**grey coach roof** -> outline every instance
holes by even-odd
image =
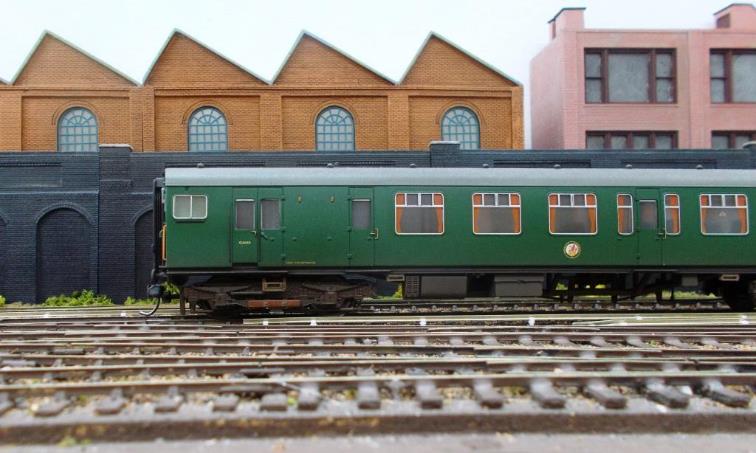
[[[213,167],[209,168],[166,168],[165,173],[166,186],[384,186],[388,185],[421,186],[582,186],[586,187],[615,186],[676,187],[756,187],[756,170],[630,169],[599,169],[463,168],[264,168]]]

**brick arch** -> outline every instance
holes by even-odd
[[[95,226],[95,221],[93,217],[86,208],[76,203],[64,201],[64,202],[53,203],[41,210],[35,215],[34,220],[35,226],[45,216],[51,212],[60,209],[69,209],[75,211],[86,219],[91,226]]]
[[[66,102],[57,107],[51,116],[52,125],[57,128],[58,122],[65,112],[72,108],[84,108],[90,110],[95,116],[98,128],[98,136],[104,124],[103,116],[99,109],[89,102],[77,100]]]
[[[39,303],[49,296],[87,289],[96,290],[95,264],[96,258],[96,229],[91,217],[86,211],[74,204],[61,203],[47,208],[35,218],[36,232],[36,298]]]
[[[442,119],[447,112],[453,108],[458,107],[462,107],[470,109],[476,116],[478,120],[481,131],[481,137],[484,124],[485,126],[485,121],[481,111],[473,104],[469,102],[463,101],[452,101],[445,104],[436,115],[435,120],[435,124],[440,127]]]
[[[227,125],[229,126],[233,125],[233,116],[230,112],[230,109],[222,103],[214,100],[207,99],[200,101],[194,103],[187,108],[182,115],[181,120],[181,124],[185,127],[187,126],[189,117],[197,110],[204,107],[210,107],[218,109],[225,117]]]
[[[316,126],[318,116],[327,108],[332,107],[339,107],[347,111],[352,117],[354,123],[355,129],[355,134],[357,130],[358,120],[355,107],[349,103],[341,101],[327,101],[318,105],[314,110],[315,110],[310,119],[310,123]]]

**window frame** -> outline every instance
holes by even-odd
[[[257,218],[256,211],[257,207],[257,203],[256,199],[252,198],[234,198],[234,231],[246,231],[257,232],[257,227],[256,222]],[[250,230],[238,228],[238,214],[237,203],[240,202],[253,202],[252,217],[253,228]]]
[[[340,105],[328,105],[320,110],[316,116],[314,125],[315,133],[315,152],[322,152],[348,153],[357,151],[356,142],[356,130],[357,130],[355,117],[350,110]],[[330,117],[337,114],[329,112],[334,109],[342,111],[347,115],[342,118],[351,122],[351,124],[344,124],[344,126],[351,126],[351,146],[347,149],[333,149],[321,148],[321,142],[324,146],[328,144],[332,146],[335,144],[340,145],[347,142],[335,141],[326,141],[320,142],[319,137],[321,135],[325,136],[342,135],[338,132],[325,132],[321,133],[319,127],[332,127],[334,124],[324,124],[320,125],[321,118],[325,119],[325,114],[328,113]],[[345,132],[344,135],[349,134]]]
[[[439,236],[445,234],[445,198],[443,192],[394,192],[394,231],[396,235],[423,236]],[[435,195],[441,195],[441,231],[432,233],[411,233],[399,232],[397,229],[397,208],[408,208],[406,207],[415,208],[435,209],[438,207],[435,203]],[[407,205],[407,199],[409,194],[414,194],[418,195],[419,204],[423,198],[420,196],[430,194],[432,198],[432,205],[428,206],[418,205]],[[404,205],[397,205],[397,195],[404,194],[405,200]]]
[[[475,192],[471,195],[472,215],[472,231],[474,235],[487,236],[518,236],[522,234],[522,197],[521,193],[515,192]],[[517,232],[509,233],[504,232],[486,233],[479,233],[475,231],[475,208],[516,208],[519,210]],[[475,200],[475,195],[480,195],[482,200],[484,195],[495,195],[495,205],[491,206],[483,205],[476,205]],[[507,195],[510,203],[509,205],[498,205],[499,195]],[[512,195],[516,195],[519,199],[519,202],[516,206],[511,204]]]
[[[677,236],[681,234],[682,230],[682,221],[681,202],[680,197],[678,193],[663,193],[663,199],[664,225],[664,234],[668,236]],[[667,214],[667,209],[677,209],[678,227],[678,231],[675,233],[670,233],[667,228],[668,215]],[[667,196],[673,196],[677,198],[677,206],[667,204]]]
[[[373,202],[372,198],[362,197],[351,198],[349,203],[350,217],[350,229],[358,231],[368,231],[374,229],[373,208],[372,204]],[[356,228],[354,224],[354,202],[369,202],[369,212],[368,210],[369,218],[369,224],[367,228]]]
[[[584,80],[583,87],[584,93],[583,100],[585,104],[651,104],[674,105],[678,103],[677,56],[676,48],[618,48],[585,48],[583,54],[583,62]],[[647,91],[648,101],[611,101],[609,95],[609,71],[608,62],[611,54],[648,54],[649,58],[648,76],[649,82]],[[671,56],[672,62],[670,72],[672,76],[658,76],[656,68],[656,58],[658,54],[667,54]],[[657,83],[658,79],[671,80],[672,101],[657,101]],[[586,55],[600,55],[600,77],[587,77],[587,71]],[[601,81],[601,101],[588,101],[587,83],[588,79]]]
[[[700,229],[701,234],[705,236],[748,236],[750,232],[750,214],[748,198],[747,194],[743,193],[699,193],[699,207]],[[712,233],[704,232],[704,221],[703,210],[712,208],[721,209],[743,209],[737,206],[737,198],[741,196],[745,198],[745,206],[746,214],[745,218],[746,222],[746,233]],[[709,203],[711,203],[711,196],[719,196],[723,197],[728,195],[736,197],[736,206],[723,206],[711,206],[711,205],[704,207],[700,199],[704,196],[709,197]]]
[[[750,141],[756,141],[756,131],[721,131],[711,130],[711,145],[712,149],[721,149],[723,148],[714,148],[713,146],[714,136],[726,136],[728,143],[728,147],[723,149],[741,149],[736,147],[737,136],[742,135],[750,135]]]
[[[98,119],[94,112],[88,108],[78,105],[67,108],[58,118],[56,124],[56,151],[63,153],[93,153],[99,151],[100,143],[99,128],[100,124]],[[69,114],[76,111],[79,112],[78,116],[83,116],[82,113],[85,112],[89,114],[94,122],[94,126],[89,125],[85,126],[79,125],[66,125],[62,124]],[[83,127],[94,127],[96,133],[92,134],[62,134],[62,128],[72,128],[76,129]],[[90,137],[94,135],[95,142],[88,141],[85,143],[63,143],[61,139],[64,137]],[[94,145],[94,149],[90,150],[77,150],[63,149],[66,147],[76,147],[77,145],[88,146]]]
[[[219,108],[212,105],[203,105],[193,110],[186,122],[187,152],[196,153],[222,153],[230,151],[229,140],[229,124],[228,119],[224,112]],[[192,149],[192,136],[213,135],[220,135],[220,132],[208,134],[200,133],[192,133],[192,127],[208,127],[214,125],[201,124],[191,125],[196,115],[198,119],[206,115],[201,111],[208,109],[216,112],[220,115],[219,117],[223,122],[225,142],[225,149]],[[206,146],[209,144],[221,143],[219,142],[202,142],[198,143],[195,143],[195,146],[199,144]],[[215,125],[216,127],[220,127],[219,125]]]
[[[598,198],[595,192],[552,192],[547,194],[548,218],[548,226],[550,235],[559,236],[594,236],[599,234],[599,227]],[[552,208],[595,208],[595,231],[591,233],[553,232],[552,229],[552,217],[551,212]],[[594,205],[588,205],[586,200],[586,206],[573,206],[574,202],[574,195],[582,195],[586,196],[591,195],[594,197],[595,203]],[[556,206],[552,206],[549,198],[553,195],[557,195],[557,203],[560,203],[560,195],[569,195],[571,200],[571,206],[562,206],[558,204]]]
[[[756,100],[748,101],[737,101],[733,99],[733,56],[740,55],[756,55],[756,49],[736,48],[716,48],[709,51],[709,98],[711,104],[755,104]],[[722,55],[724,67],[723,76],[714,78],[711,74],[711,55]],[[720,80],[724,81],[724,101],[714,101],[712,96],[711,83],[714,80]]]
[[[442,140],[449,141],[455,141],[460,143],[460,149],[465,150],[480,150],[482,145],[481,122],[479,115],[472,109],[464,105],[453,105],[445,110],[441,118],[440,125],[440,135]],[[448,118],[452,118],[449,116],[457,110],[461,110],[470,114],[472,119],[474,119],[475,123],[477,139],[477,147],[469,147],[465,145],[470,141],[455,140],[454,138],[445,136],[445,128],[450,128],[445,123]],[[473,134],[463,132],[462,135],[471,135]],[[456,117],[458,114],[454,113]]]
[[[617,204],[617,231],[619,235],[624,236],[632,236],[635,232],[635,225],[634,216],[635,212],[634,205],[634,199],[632,194],[626,193],[618,193],[616,198]],[[620,209],[624,209],[629,211],[630,224],[630,233],[624,233],[620,231],[619,215]],[[619,204],[619,200],[621,196],[627,196],[630,200],[630,204],[626,206]]]
[[[648,138],[649,147],[644,149],[662,150],[673,149],[678,149],[678,131],[637,131],[586,131],[585,146],[585,150],[621,150],[618,148],[611,148],[611,138],[617,136],[625,136],[627,143],[627,147],[622,149],[632,151],[637,149],[633,147],[633,138],[636,136],[646,135]],[[656,143],[657,135],[670,135],[672,139],[672,144],[671,148],[656,148]],[[601,137],[603,140],[603,148],[588,148],[588,140],[592,137]]]
[[[208,215],[208,196],[204,194],[174,194],[172,200],[172,216],[173,220],[180,221],[203,221],[207,219]],[[176,199],[179,197],[190,197],[190,213],[188,217],[177,217],[175,212],[176,208]],[[193,202],[194,197],[204,198],[205,212],[205,217],[193,217]]]

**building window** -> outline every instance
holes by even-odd
[[[436,235],[443,234],[444,230],[444,198],[442,193],[397,193],[395,196],[395,231],[397,234]]]
[[[586,149],[672,149],[677,148],[677,133],[669,131],[662,132],[650,131],[588,131],[586,134]]]
[[[173,198],[173,218],[177,220],[202,220],[207,218],[207,205],[208,203],[207,196],[203,195],[175,195]]]
[[[521,209],[520,194],[516,193],[474,193],[472,197],[473,211],[473,233],[478,235],[495,234],[520,234],[521,230]]]
[[[632,195],[628,194],[618,194],[617,197],[618,232],[621,235],[629,235],[633,234],[634,230],[633,207],[633,202]]]
[[[592,49],[585,52],[585,102],[590,103],[674,103],[676,99],[675,66],[675,51],[667,49],[663,50]]]
[[[355,131],[353,118],[348,111],[340,107],[333,106],[325,109],[319,114],[316,123],[316,150],[321,151],[355,151]]]
[[[756,102],[756,50],[711,50],[710,55],[710,81],[711,103],[719,103]]]
[[[756,141],[756,131],[714,131],[712,134],[712,143],[711,147],[714,149],[741,149],[747,142]]]
[[[551,234],[564,234],[593,235],[597,233],[597,208],[596,195],[591,193],[553,193],[548,195],[549,207],[549,230]]]
[[[442,140],[447,141],[455,141],[460,143],[460,149],[480,149],[480,133],[479,120],[473,111],[464,107],[455,107],[445,112],[442,122]]]
[[[192,113],[189,121],[188,134],[189,151],[205,152],[212,151],[228,151],[227,136],[227,122],[225,117],[221,111],[213,107],[201,107]]]
[[[742,194],[700,194],[701,224],[701,232],[705,235],[744,235],[748,234],[748,205],[746,195]]]
[[[676,194],[665,194],[664,199],[665,233],[669,235],[679,235],[681,230],[680,221],[680,207],[679,196]]]
[[[98,151],[98,126],[96,117],[89,110],[80,107],[76,107],[68,110],[60,117],[57,128],[58,134],[58,151],[65,152],[94,152]]]

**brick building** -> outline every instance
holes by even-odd
[[[699,30],[626,30],[586,29],[583,20],[584,8],[565,8],[549,22],[550,42],[531,62],[531,108],[533,148],[619,149],[631,148],[735,148],[750,140],[756,140],[756,8],[751,4],[733,4],[716,13],[714,28]]]
[[[316,150],[350,150],[427,149],[430,140],[460,140],[464,149],[523,148],[522,85],[435,34],[430,34],[400,82],[393,81],[307,32],[301,35],[273,80],[268,82],[178,30],[172,34],[140,84],[51,33],[44,33],[12,81],[0,84],[0,151],[84,151],[97,149],[97,143],[129,143],[135,151]]]

